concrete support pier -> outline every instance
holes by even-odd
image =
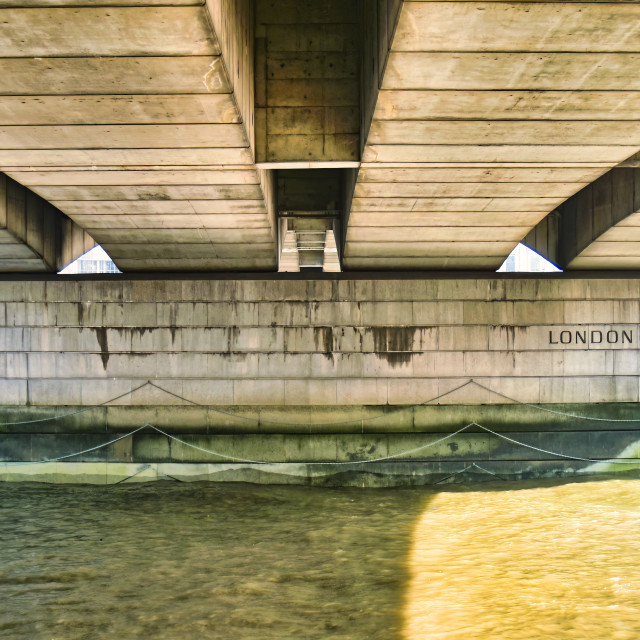
[[[640,282],[636,277],[491,276],[415,277],[334,276],[321,279],[236,278],[160,279],[119,276],[97,279],[33,276],[31,280],[5,279],[0,282],[0,480],[110,483],[161,478],[345,485],[429,484],[460,479],[511,479],[636,470],[640,464]]]

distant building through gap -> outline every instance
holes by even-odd
[[[519,243],[510,254],[502,265],[497,271],[500,272],[560,272],[561,270],[532,249],[521,243]]]
[[[78,274],[122,273],[101,246],[97,245],[61,270],[59,273],[65,275]]]

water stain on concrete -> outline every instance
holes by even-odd
[[[326,357],[332,360],[333,358],[333,328],[329,326],[317,326],[313,328],[314,334],[314,341],[317,351],[321,351]]]
[[[378,357],[385,359],[393,368],[410,362],[412,357],[412,351],[415,333],[418,328],[413,326],[380,326],[378,327],[370,327],[364,330],[373,336],[374,344],[374,351]]]
[[[110,356],[108,346],[107,329],[104,327],[94,327],[93,329],[95,332],[96,336],[101,352],[101,358],[105,372],[107,367],[108,361]]]

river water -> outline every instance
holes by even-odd
[[[332,489],[221,484],[160,483],[112,487],[23,485],[0,485],[0,636],[3,640],[138,639],[311,640],[329,638],[356,640],[561,639],[640,639],[640,479],[571,483],[477,485],[437,491],[426,489]]]

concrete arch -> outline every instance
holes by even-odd
[[[45,272],[58,271],[94,246],[96,242],[90,235],[55,207],[31,191],[0,172],[0,272]]]
[[[571,197],[534,228],[525,238],[524,243],[562,268],[567,270],[590,269],[637,269],[640,265],[640,168],[622,166],[611,170]]]

